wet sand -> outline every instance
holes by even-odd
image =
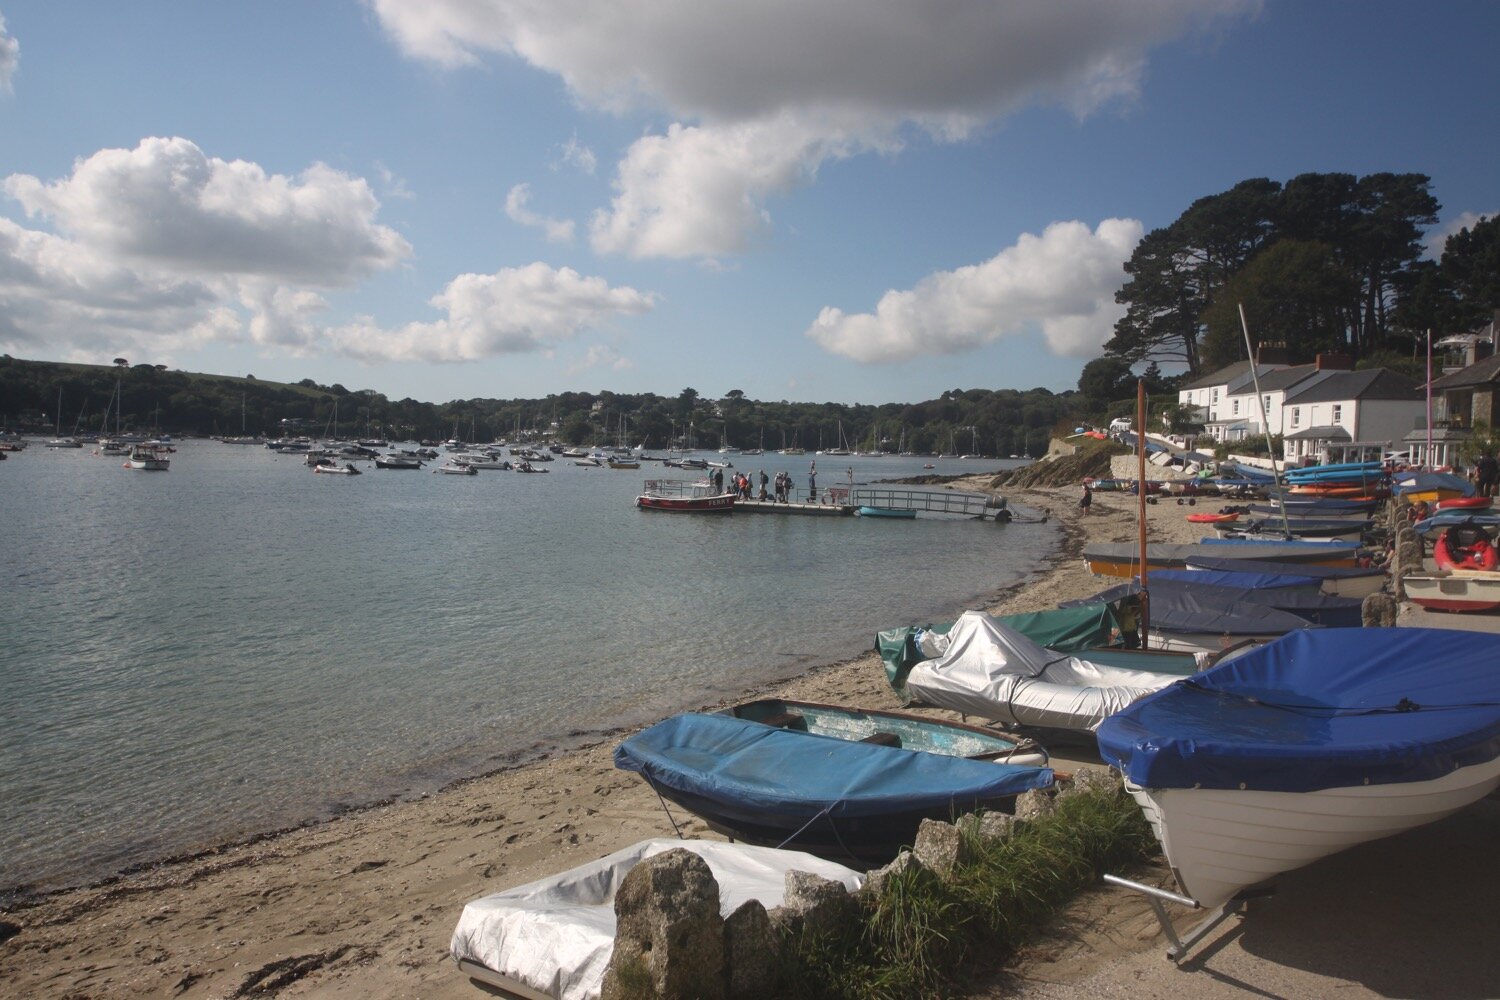
[[[447,942],[463,904],[472,898],[566,869],[673,828],[656,798],[637,777],[614,769],[611,754],[622,732],[592,746],[453,785],[424,799],[358,811],[329,822],[159,865],[95,886],[65,891],[0,917],[0,994],[21,997],[381,997],[472,998],[481,995],[448,958]],[[1500,986],[1491,948],[1474,940],[1500,879],[1493,843],[1500,834],[1500,803],[1486,802],[1454,820],[1330,860],[1289,878],[1286,892],[1249,920],[1220,932],[1227,940],[1198,965],[1171,969],[1145,904],[1125,893],[1101,890],[1087,894],[1004,976],[976,996],[1164,996],[1190,990],[1196,995],[1313,995],[1339,988],[1340,995],[1479,996],[1484,969],[1490,995]],[[993,612],[1036,610],[1095,592],[1111,582],[1089,576],[1078,557],[1084,540],[1129,541],[1135,537],[1135,500],[1097,493],[1091,514],[1081,515],[1071,490],[1009,492],[1014,504],[1050,509],[1064,536],[1056,563],[1005,592]],[[809,673],[772,691],[787,697],[897,708],[877,656],[872,653]],[[1167,501],[1148,508],[1152,540],[1187,541],[1202,534],[1182,518],[1188,510]],[[674,809],[685,835],[710,835],[701,823]],[[1097,758],[1077,746],[1060,754],[1081,764]],[[1414,971],[1441,959],[1444,979]],[[1350,935],[1370,936],[1369,955]],[[1030,530],[1020,523],[995,530]]]

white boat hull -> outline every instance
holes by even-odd
[[[1443,819],[1500,788],[1499,758],[1460,769],[1432,781],[1333,788],[1312,792],[1285,792],[1207,789],[1144,789],[1126,784],[1154,830],[1183,893],[1208,908],[1220,906],[1242,890],[1348,848]]]
[[[1483,612],[1500,608],[1500,572],[1474,571],[1454,571],[1441,575],[1408,575],[1402,579],[1408,599],[1427,609],[1455,612]]]

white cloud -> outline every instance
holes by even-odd
[[[12,91],[12,80],[18,68],[19,62],[19,41],[6,32],[4,16],[0,14],[0,91],[8,93]]]
[[[6,193],[20,202],[28,216],[50,218],[61,232],[96,252],[183,274],[228,274],[324,286],[348,285],[377,270],[389,268],[410,255],[412,247],[396,232],[373,221],[379,206],[367,183],[316,162],[296,178],[266,173],[258,164],[209,157],[193,143],[183,138],[147,138],[133,150],[105,149],[75,163],[72,176],[50,183],[22,174],[9,175],[3,184]]]
[[[610,287],[603,278],[583,276],[569,268],[555,269],[538,261],[520,268],[505,268],[493,274],[461,274],[429,303],[446,314],[442,319],[385,330],[368,319],[327,331],[337,352],[365,360],[414,360],[440,362],[476,360],[506,354],[544,351],[620,316],[644,314],[654,308],[655,296],[627,287]]]
[[[812,178],[826,158],[891,147],[903,128],[917,128],[943,141],[957,141],[1024,105],[1058,105],[1080,115],[1138,96],[1148,51],[1186,34],[1226,26],[1259,11],[1261,0],[1051,0],[1047,4],[986,0],[952,0],[936,6],[901,0],[758,0],[754,3],[718,4],[688,0],[368,0],[386,31],[406,54],[454,68],[478,63],[487,52],[514,57],[561,78],[581,103],[615,111],[663,111],[677,120],[666,133],[638,139],[619,164],[614,204],[593,222],[595,248],[641,256],[710,256],[738,250],[769,224],[764,201]]]
[[[576,132],[561,148],[561,164],[570,165],[591,176],[595,174],[597,167],[597,156],[588,146],[580,143]]]
[[[806,333],[828,352],[863,362],[895,362],[927,355],[954,355],[1039,327],[1053,353],[1074,357],[1092,356],[1108,338],[1124,309],[1113,301],[1121,281],[1123,265],[1144,233],[1140,221],[1109,218],[1093,230],[1077,221],[1052,223],[1040,236],[1028,234],[986,262],[928,276],[910,290],[885,292],[873,313],[851,314],[826,306]]]
[[[382,185],[381,192],[383,197],[408,200],[415,199],[415,195],[407,186],[405,179],[397,175],[383,164],[378,162],[375,166]]]
[[[615,349],[607,345],[597,344],[590,346],[579,360],[567,369],[567,374],[574,375],[593,368],[607,368],[613,371],[625,371],[635,368],[634,362],[623,356]]]
[[[559,220],[530,211],[527,207],[531,196],[530,186],[524,183],[515,185],[508,193],[505,204],[505,211],[508,217],[519,224],[529,227],[543,229],[549,242],[558,243],[571,243],[574,233],[574,222],[570,220]]]
[[[1487,218],[1493,218],[1500,213],[1492,212],[1479,213],[1466,211],[1428,233],[1425,239],[1426,256],[1436,261],[1441,259],[1447,239],[1466,228],[1471,229],[1478,223]]]

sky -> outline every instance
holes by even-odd
[[[605,390],[819,402],[917,402],[956,388],[1069,389],[1112,332],[1123,265],[1144,233],[1172,223],[1193,201],[1255,176],[1284,181],[1303,172],[1423,172],[1442,207],[1428,244],[1500,209],[1500,134],[1492,47],[1500,32],[1500,3],[1372,0],[478,0],[270,0],[185,4],[168,0],[0,0],[0,351],[20,358],[109,364],[115,357],[195,371],[331,384],[429,401]]]

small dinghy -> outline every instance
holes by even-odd
[[[849,868],[804,853],[713,841],[663,838],[644,841],[566,872],[470,901],[463,910],[448,947],[459,968],[473,979],[512,997],[588,1000],[600,996],[604,974],[612,956],[616,930],[614,897],[628,872],[645,859],[675,848],[691,851],[706,861],[719,887],[720,914],[726,917],[750,899],[770,909],[782,905],[787,872],[804,871],[840,883],[853,892],[863,884],[863,875]]]
[[[1106,721],[1097,731],[1101,757],[1124,773],[1126,785],[1144,810],[1183,893],[1209,909],[1228,903],[1242,890],[1350,847],[1442,819],[1500,788],[1500,635],[1422,627],[1302,630],[1142,700]]]
[[[672,717],[625,740],[614,752],[616,768],[639,773],[659,795],[699,816],[714,830],[747,843],[790,847],[863,867],[883,864],[912,843],[923,818],[945,819],[980,810],[1012,812],[1017,794],[1053,785],[1053,772],[1047,768],[978,761],[786,730],[723,715],[686,713]]]
[[[772,698],[743,703],[721,713],[771,726],[838,738],[853,742],[874,743],[948,756],[1034,766],[1048,764],[1048,753],[1031,741],[984,727],[908,713],[874,710]]]

